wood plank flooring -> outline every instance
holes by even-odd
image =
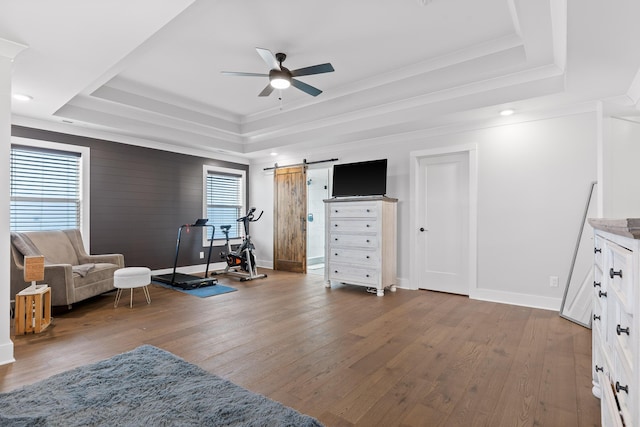
[[[321,276],[263,270],[270,277],[248,283],[222,277],[220,282],[237,288],[236,292],[202,299],[154,285],[150,288],[152,303],[147,305],[141,290],[136,290],[132,310],[125,303],[113,309],[114,292],[74,305],[73,310],[54,313],[53,325],[39,335],[18,336],[14,338],[16,363],[0,366],[0,391],[4,392],[74,367],[101,360],[146,343],[163,348],[215,374],[319,419],[325,426],[599,426],[599,402],[591,393],[591,331],[561,318],[554,312],[472,300],[461,296],[424,291],[399,290],[379,298],[356,286],[337,286],[325,290]]]

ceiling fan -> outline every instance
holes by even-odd
[[[310,95],[315,96],[319,95],[322,91],[312,86],[295,79],[297,77],[332,72],[335,70],[330,63],[326,63],[302,68],[291,71],[282,65],[286,58],[286,54],[282,53],[273,54],[270,50],[261,48],[256,48],[258,53],[270,68],[269,74],[258,73],[238,72],[222,71],[222,75],[237,76],[250,76],[269,77],[269,84],[262,90],[258,96],[269,96],[274,89],[285,89],[292,85],[298,89]]]

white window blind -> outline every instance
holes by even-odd
[[[10,227],[12,231],[53,230],[58,229],[81,228],[81,157],[80,153],[43,149],[31,147],[12,145],[10,159]]]
[[[210,224],[215,226],[215,235],[216,239],[220,239],[224,238],[220,226],[225,225],[232,225],[229,234],[229,238],[237,238],[241,237],[240,224],[236,220],[243,215],[244,204],[243,201],[243,194],[244,176],[240,174],[227,173],[208,171],[206,177],[206,214]]]

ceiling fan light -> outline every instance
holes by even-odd
[[[291,77],[287,69],[284,68],[280,70],[276,69],[270,70],[269,75],[270,83],[273,88],[278,89],[284,89],[288,88],[291,84]]]
[[[277,78],[273,78],[270,82],[271,86],[277,89],[284,89],[289,88],[291,84],[289,80],[284,77],[275,77]]]

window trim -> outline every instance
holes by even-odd
[[[89,251],[90,245],[90,147],[81,146],[55,142],[11,136],[11,146],[15,145],[28,147],[46,149],[74,153],[80,155],[80,172],[81,176],[80,183],[80,230],[85,248]]]
[[[247,189],[246,170],[209,165],[204,164],[203,167],[203,181],[202,202],[203,206],[202,211],[202,218],[207,218],[207,176],[211,173],[220,173],[241,176],[241,198],[242,205],[241,212],[247,211],[247,199],[246,201]],[[215,230],[214,239],[214,246],[216,242],[226,243],[226,241],[219,230]],[[209,241],[207,238],[207,233],[202,233],[202,243],[203,247],[209,247]],[[230,239],[230,244],[234,245],[242,243],[242,237]]]

